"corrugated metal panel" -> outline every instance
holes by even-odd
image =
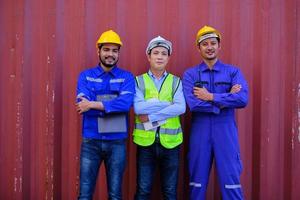
[[[186,68],[199,62],[199,56],[194,45],[194,36],[198,29],[208,23],[223,32],[222,53],[222,60],[240,66],[250,84],[251,92],[251,99],[248,107],[238,112],[238,122],[244,169],[242,180],[246,199],[265,200],[293,200],[300,199],[299,187],[300,183],[300,40],[299,1],[295,0],[229,0],[146,1],[130,0],[126,1],[82,0],[63,1],[15,0],[1,0],[0,5],[0,86],[1,90],[0,95],[0,199],[76,199],[78,188],[78,179],[81,118],[75,112],[74,100],[77,77],[80,71],[95,64],[97,60],[95,42],[100,33],[109,28],[115,29],[121,36],[125,44],[121,51],[120,66],[132,71],[136,75],[145,71],[148,67],[144,52],[147,42],[156,35],[164,36],[174,41],[174,50],[168,70],[180,76]],[[135,191],[135,146],[130,138],[128,142],[128,162],[123,189],[124,199],[132,199]],[[189,113],[182,117],[186,138],[182,151],[182,163],[180,172],[179,199],[187,199],[188,179],[186,156],[188,148]],[[104,168],[101,168],[95,199],[107,198]],[[216,176],[212,176],[208,191],[208,199],[220,199]],[[152,199],[159,199],[159,188],[155,187]]]

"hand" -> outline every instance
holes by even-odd
[[[241,90],[242,86],[240,84],[237,84],[233,85],[230,91],[230,93],[237,93]]]
[[[203,87],[203,88],[194,87],[193,90],[193,92],[196,97],[196,98],[206,101],[212,101],[213,99],[213,94],[207,91],[207,89]]]
[[[148,115],[146,114],[140,114],[142,115],[137,115],[138,118],[142,123],[150,121],[149,120]]]
[[[91,109],[91,102],[87,99],[83,97],[79,97],[79,98],[81,101],[77,103],[76,104],[76,108],[78,113],[81,114],[84,112],[85,112]]]

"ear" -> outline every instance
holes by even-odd
[[[201,52],[200,45],[199,43],[197,46],[197,50],[200,52]]]
[[[170,54],[167,58],[167,64],[169,61],[171,56]]]
[[[147,54],[147,58],[150,63],[151,59],[151,53],[149,54]]]
[[[98,47],[97,52],[98,56],[100,56],[100,49]]]

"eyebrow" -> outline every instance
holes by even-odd
[[[114,48],[104,47],[102,48],[106,50],[110,50],[114,51],[119,50],[118,48]]]
[[[168,53],[168,51],[166,50],[158,51],[160,50],[155,50],[152,52],[163,53]]]

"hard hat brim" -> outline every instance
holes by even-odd
[[[200,37],[199,36],[198,43],[198,44],[202,42],[202,41],[207,39],[210,38],[219,38],[219,36],[215,33],[209,33],[204,35]]]

